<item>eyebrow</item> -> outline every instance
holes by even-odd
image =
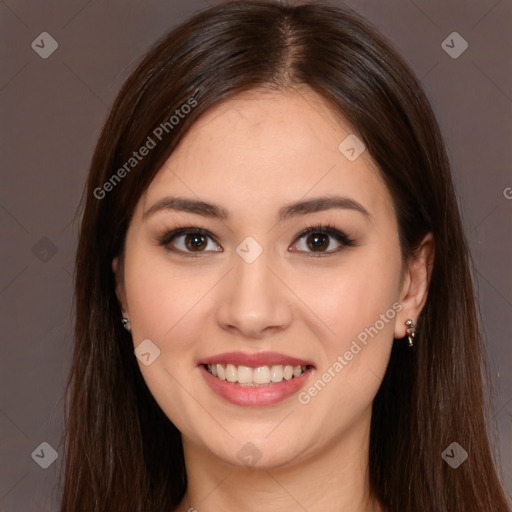
[[[308,200],[294,202],[281,208],[278,213],[278,221],[280,222],[292,217],[333,209],[343,209],[356,211],[364,215],[367,219],[372,220],[372,216],[364,206],[352,198],[341,196],[331,196],[316,197]],[[191,213],[222,220],[229,220],[230,214],[228,210],[219,205],[198,200],[183,197],[169,196],[159,200],[150,207],[143,215],[143,220],[160,211],[170,210]]]

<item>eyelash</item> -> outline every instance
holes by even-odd
[[[312,257],[320,257],[332,255],[337,253],[344,247],[353,247],[356,242],[343,232],[337,229],[329,223],[326,225],[316,225],[308,226],[295,237],[297,241],[312,233],[317,234],[324,234],[330,236],[342,245],[337,249],[319,253],[303,251],[295,251],[301,253],[305,252]],[[211,251],[185,251],[170,247],[172,240],[182,235],[193,234],[205,236],[215,241],[214,237],[206,230],[196,226],[181,226],[177,225],[175,229],[167,232],[158,239],[158,243],[169,251],[187,256],[197,257],[202,253],[206,253]]]

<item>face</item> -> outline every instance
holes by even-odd
[[[237,465],[253,455],[261,467],[278,467],[303,461],[368,427],[371,405],[384,375],[394,337],[405,336],[404,285],[397,222],[388,190],[366,151],[358,155],[352,139],[339,146],[355,130],[338,116],[311,90],[246,93],[210,109],[189,131],[139,201],[127,233],[122,265],[115,259],[119,298],[125,315],[130,317],[134,347],[145,355],[137,360],[143,377],[162,410],[182,433],[184,446],[193,446],[204,454]]]

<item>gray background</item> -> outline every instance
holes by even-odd
[[[58,450],[62,421],[62,396],[72,348],[72,269],[78,229],[72,219],[81,195],[93,149],[103,121],[118,90],[134,63],[155,39],[208,3],[199,1],[8,0],[0,2],[1,52],[0,84],[2,177],[0,195],[1,261],[0,288],[1,335],[0,374],[0,511],[30,511],[57,510],[56,476],[61,457],[47,469],[42,469],[30,455],[44,441]],[[376,24],[404,54],[422,80],[435,109],[447,141],[465,226],[477,268],[476,275],[496,394],[494,406],[504,477],[508,491],[512,493],[512,362],[511,351],[512,281],[512,200],[505,197],[507,187],[512,187],[511,159],[512,105],[512,0],[445,1],[411,0],[351,0],[346,3]],[[461,56],[453,60],[440,45],[455,30],[470,44]],[[43,32],[49,32],[59,47],[47,60],[40,57],[30,45]]]

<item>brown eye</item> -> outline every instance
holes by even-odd
[[[324,226],[321,225],[308,228],[297,236],[298,242],[294,244],[292,252],[303,252],[310,255],[316,253],[317,256],[335,254],[345,247],[354,246],[354,240],[350,239],[346,234],[331,226]]]
[[[206,231],[200,228],[188,227],[190,228],[179,228],[168,233],[164,237],[160,239],[160,245],[166,247],[169,251],[187,254],[196,253],[196,254],[210,252],[223,252],[213,240],[212,236]]]
[[[207,238],[203,235],[199,234],[189,234],[185,236],[185,245],[189,250],[193,251],[197,250],[201,251],[203,249],[207,246],[207,241],[206,243]]]
[[[319,234],[312,234],[307,237],[307,244],[309,248],[313,251],[322,251],[326,249],[329,245],[329,236],[320,232]]]

